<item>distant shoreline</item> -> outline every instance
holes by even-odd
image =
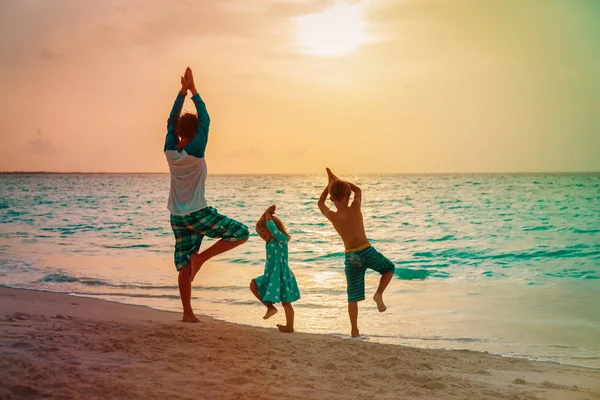
[[[600,171],[551,171],[547,172],[416,172],[412,173],[408,172],[365,173],[346,173],[346,175],[355,176],[480,176],[499,175],[536,176],[561,175],[599,175]],[[169,172],[67,172],[45,171],[0,171],[0,175],[169,175]],[[215,173],[208,175],[215,176],[317,176],[322,173]]]

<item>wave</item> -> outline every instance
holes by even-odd
[[[43,227],[38,229],[49,232],[57,232],[63,235],[69,235],[74,234],[78,232],[84,232],[98,230],[102,230],[103,228],[90,225],[80,224],[71,225],[73,224],[62,227]]]
[[[145,248],[149,248],[152,246],[148,244],[132,244],[130,245],[103,245],[102,247],[109,249],[126,249]]]
[[[583,251],[581,250],[594,248],[586,245],[576,245],[554,250],[537,250],[505,252],[495,252],[492,250],[474,250],[470,251],[468,248],[460,249],[445,249],[438,252],[428,251],[422,251],[413,253],[413,257],[433,258],[431,259],[442,258],[454,258],[466,260],[484,260],[488,259],[497,260],[512,260],[514,261],[549,258],[553,259],[572,258],[588,258],[593,256],[600,255],[600,251],[595,250],[589,251]]]
[[[163,285],[141,284],[117,284],[94,278],[84,277],[77,277],[61,272],[51,273],[37,280],[36,283],[77,283],[90,286],[101,286],[114,288],[127,289],[152,290],[177,290],[179,286],[173,285]],[[196,288],[203,290],[225,291],[238,290],[242,289],[247,290],[247,286],[204,286],[200,284]]]
[[[564,249],[552,250],[538,250],[519,252],[509,252],[491,255],[488,257],[478,257],[481,258],[506,259],[527,260],[541,258],[575,258],[584,257],[586,258],[590,256],[600,254],[599,251],[584,252],[578,251],[576,249],[562,248]]]
[[[428,270],[419,270],[404,268],[395,268],[394,274],[401,280],[425,280],[434,273]]]
[[[79,278],[71,276],[66,274],[60,273],[51,273],[37,280],[37,282],[44,283],[56,282],[57,283],[76,283],[74,282],[81,283],[87,285],[94,285],[92,286],[100,285],[111,286],[103,281],[97,279],[87,278]]]
[[[393,262],[396,266],[400,265],[405,266],[412,266],[417,268],[432,269],[442,269],[447,268],[451,265],[449,263],[445,263],[435,262],[439,260],[429,259],[410,259],[406,260],[397,260]]]
[[[170,299],[174,299],[179,300],[181,296],[177,295],[160,295],[144,293],[117,293],[119,292],[111,293],[84,292],[71,291],[70,294],[81,296],[91,296],[96,297],[100,296],[109,297],[120,297],[143,298]],[[192,297],[192,299],[198,300],[201,297]]]
[[[235,264],[249,264],[256,265],[263,264],[263,260],[255,261],[249,259],[243,258],[230,258],[232,259],[226,258],[228,259],[223,259],[230,263]]]
[[[312,262],[316,261],[329,259],[334,258],[343,257],[345,253],[343,252],[334,252],[336,253],[325,254],[325,255],[309,258],[300,261],[307,262]]]
[[[583,270],[583,271],[572,268],[568,269],[564,269],[559,271],[551,272],[547,272],[542,274],[549,277],[562,278],[570,278],[586,280],[595,280],[600,279],[600,276],[595,275],[596,271]]]
[[[447,235],[440,238],[431,238],[426,240],[429,242],[441,242],[446,241],[457,240],[455,236],[453,235]]]
[[[593,234],[600,233],[600,229],[584,229],[570,228],[570,229],[573,233],[584,234]]]
[[[488,342],[488,340],[482,338],[462,337],[455,337],[433,336],[423,336],[401,335],[382,335],[370,334],[369,336],[376,338],[390,338],[411,340],[434,341],[453,341],[467,343],[475,343],[479,342],[481,343]]]
[[[307,303],[304,303],[300,302],[301,303],[294,303],[294,307],[297,308],[316,309],[330,309],[333,307],[329,304]]]
[[[260,302],[257,300],[248,300],[232,299],[224,298],[226,299],[218,298],[201,298],[199,297],[195,299],[200,299],[205,302],[211,303],[215,303],[233,305],[260,305]],[[179,296],[175,296],[178,298],[179,300]]]
[[[543,225],[541,226],[523,227],[523,231],[529,232],[534,231],[544,231],[555,228],[554,226],[548,225]]]

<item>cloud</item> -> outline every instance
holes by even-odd
[[[45,47],[40,50],[40,57],[43,59],[51,59],[62,58],[64,54],[58,53],[47,47]]]
[[[324,11],[329,8],[334,6],[338,2],[335,0],[310,0],[306,1],[298,1],[294,2],[284,1],[276,1],[270,2],[267,6],[268,14],[279,17],[286,17],[290,18],[308,14],[316,13]],[[355,3],[358,1],[352,1],[348,3]]]
[[[254,158],[262,156],[263,154],[260,150],[253,148],[247,148],[249,149],[235,150],[228,153],[228,157],[235,158]]]
[[[302,158],[306,156],[308,152],[307,152],[306,148],[297,148],[295,149],[291,149],[284,152],[285,156],[287,157],[296,158]]]
[[[29,151],[36,154],[55,154],[56,152],[53,143],[52,139],[45,139],[41,129],[37,129],[36,134],[36,138],[28,142]]]

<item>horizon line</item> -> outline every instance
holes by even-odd
[[[493,172],[392,172],[346,173],[348,175],[497,175],[516,174],[523,175],[546,174],[600,174],[600,170],[595,171],[515,171]],[[0,175],[96,175],[169,175],[171,172],[86,172],[70,171],[66,172],[56,171],[0,171]],[[225,176],[237,176],[282,175],[320,175],[322,172],[290,173],[285,173],[272,172],[268,173],[213,173],[208,175]]]

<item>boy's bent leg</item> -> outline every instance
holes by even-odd
[[[228,251],[245,243],[249,239],[247,238],[235,241],[230,241],[222,239],[216,242],[215,244],[203,251],[199,254],[195,254],[191,256],[192,272],[189,278],[190,282],[192,282],[195,276],[201,268],[204,263],[211,258]]]
[[[186,266],[179,270],[178,281],[179,290],[182,303],[183,307],[183,313],[182,322],[199,322],[198,318],[194,314],[191,305],[191,281],[189,280],[191,264],[189,262]]]
[[[393,277],[395,267],[393,263],[379,252],[372,247],[371,247],[364,252],[364,262],[372,269],[380,273],[381,275],[379,284],[376,292],[373,297],[373,299],[376,303],[379,312],[384,312],[387,308],[383,301],[383,293]]]
[[[383,301],[383,293],[386,288],[389,284],[394,274],[393,272],[386,272],[381,275],[379,285],[376,292],[373,297],[373,299],[376,303],[379,312],[384,312],[387,308]]]
[[[354,301],[356,302],[348,302],[348,311],[351,324],[351,336],[354,337],[359,337],[360,335],[357,324],[358,312],[358,302]]]

